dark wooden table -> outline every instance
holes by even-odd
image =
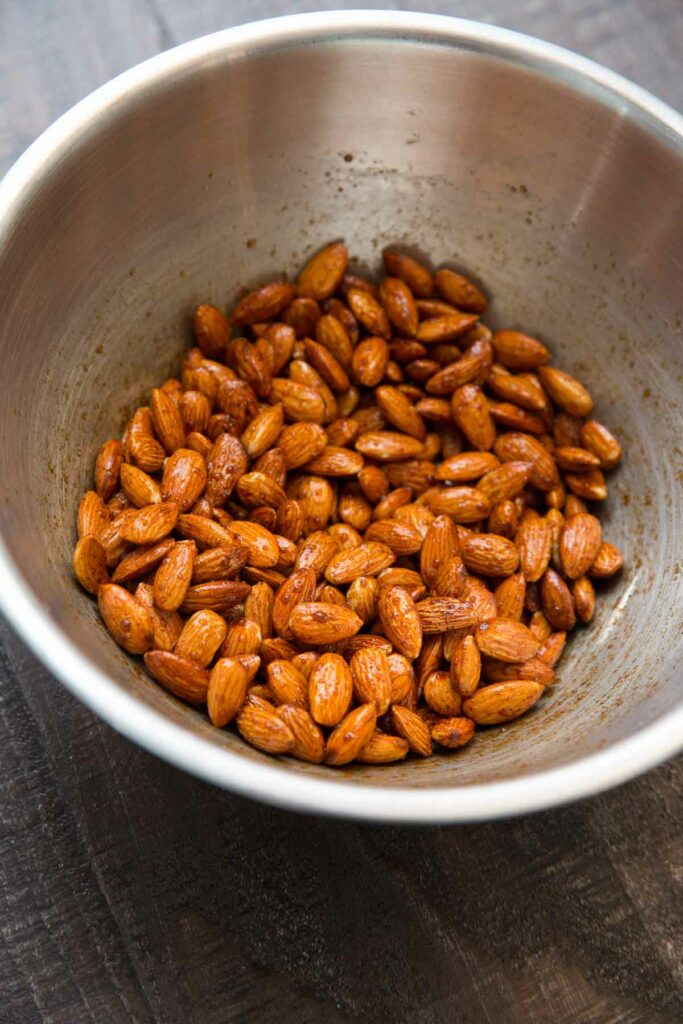
[[[424,829],[360,826],[297,816],[244,801],[185,776],[131,745],[76,702],[0,623],[0,1023],[5,1024],[226,1024],[232,1022],[319,1024],[352,1020],[416,1024],[671,1024],[683,1020],[683,918],[681,914],[683,777],[680,760],[599,798],[550,813],[493,825]],[[0,172],[60,113],[104,80],[160,50],[197,35],[254,18],[318,7],[395,6],[387,3],[288,3],[265,0],[0,0]],[[458,0],[412,5],[503,24],[569,46],[623,73],[682,108],[683,7],[680,0]]]

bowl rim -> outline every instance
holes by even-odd
[[[0,536],[0,610],[43,664],[79,699],[122,734],[177,767],[236,793],[291,810],[362,820],[420,824],[482,821],[537,811],[597,793],[624,782],[666,760],[683,747],[683,707],[673,709],[635,735],[567,765],[506,780],[460,786],[409,788],[306,776],[269,761],[255,762],[190,732],[121,688],[69,640],[31,589]],[[19,216],[34,187],[87,128],[131,94],[171,78],[201,59],[236,54],[238,58],[291,45],[314,44],[325,40],[381,38],[421,42],[488,52],[537,70],[631,116],[678,151],[683,159],[683,117],[662,101],[616,73],[566,49],[517,32],[469,20],[420,13],[385,11],[333,11],[285,16],[237,26],[192,40],[140,63],[90,93],[45,130],[8,171],[0,186],[0,248]]]

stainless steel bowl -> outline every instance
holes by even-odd
[[[416,14],[356,12],[298,16],[244,26],[189,43],[142,64],[93,93],[52,126],[11,169],[0,192],[0,598],[5,614],[52,672],[108,722],[144,747],[214,783],[282,806],[349,817],[418,822],[484,819],[546,807],[613,786],[673,754],[683,741],[680,647],[683,577],[681,474],[683,120],[665,105],[612,73],[555,46],[481,24]],[[105,635],[92,602],[74,585],[69,566],[78,496],[89,482],[98,443],[120,429],[124,411],[171,366],[188,338],[188,313],[200,299],[226,304],[242,286],[299,264],[318,245],[342,235],[359,258],[374,263],[386,242],[399,241],[466,267],[493,295],[492,321],[525,328],[549,341],[562,366],[577,372],[597,397],[597,413],[622,437],[628,457],[612,483],[604,530],[625,552],[628,570],[601,598],[596,622],[573,640],[557,685],[532,714],[508,727],[483,733],[462,754],[389,768],[359,767],[340,771],[262,756],[162,691]]]

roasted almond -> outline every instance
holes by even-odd
[[[278,715],[286,724],[293,736],[293,741],[288,752],[296,758],[312,763],[319,763],[323,760],[324,748],[324,738],[322,732],[306,709],[293,705],[281,705],[277,710]]]
[[[270,707],[267,702],[256,703],[255,699],[250,697],[245,702],[236,717],[236,725],[241,736],[254,747],[270,754],[283,754],[289,752],[294,744],[294,736],[285,722],[278,714],[275,709]]]
[[[439,633],[458,628],[473,626],[477,619],[474,609],[470,603],[456,598],[446,596],[444,597],[431,597],[419,602],[416,607],[423,633]]]
[[[454,420],[459,428],[473,447],[479,450],[488,450],[493,447],[496,436],[495,425],[491,417],[486,399],[479,387],[473,384],[468,384],[459,388],[454,392],[452,400],[452,408]]]
[[[428,269],[408,255],[398,250],[389,248],[385,250],[383,254],[384,263],[389,274],[399,278],[406,283],[414,295],[422,299],[427,299],[432,295],[434,284],[432,276]]]
[[[518,462],[529,463],[533,467],[528,480],[532,486],[544,491],[548,491],[559,484],[559,475],[552,457],[537,439],[527,434],[514,432],[499,435],[494,444],[494,452],[503,463]]]
[[[478,688],[481,675],[481,658],[478,646],[472,635],[466,635],[456,642],[451,662],[450,677],[452,688],[463,698],[471,696]]]
[[[192,659],[167,651],[155,650],[146,652],[144,659],[146,668],[158,682],[177,697],[194,704],[202,704],[206,702],[209,684],[209,672]]]
[[[580,426],[580,443],[598,458],[600,466],[604,471],[614,468],[619,462],[621,458],[621,446],[612,433],[602,424],[591,418]]]
[[[483,492],[474,487],[462,486],[436,490],[428,497],[428,503],[431,510],[436,516],[449,516],[458,523],[467,523],[476,522],[487,516],[491,509],[491,503]]]
[[[463,712],[478,725],[493,725],[509,721],[519,717],[535,705],[544,692],[544,687],[539,683],[528,680],[519,680],[493,684],[480,688],[474,695],[463,702]]]
[[[286,282],[277,281],[262,286],[243,297],[233,311],[232,319],[235,324],[246,325],[253,324],[271,319],[281,312],[292,300],[295,296],[294,287]]]
[[[223,657],[217,661],[210,674],[207,695],[207,708],[210,720],[216,727],[224,727],[233,719],[245,701],[249,679],[249,675],[246,668],[236,659],[229,657]]]
[[[120,471],[124,457],[124,451],[122,443],[117,440],[113,439],[107,441],[100,447],[95,464],[95,489],[98,496],[105,502],[112,498],[119,486]]]
[[[353,654],[350,664],[353,682],[353,688],[357,701],[362,704],[367,703],[374,703],[379,716],[388,709],[391,699],[391,679],[386,655],[383,651],[370,647],[366,647]]]
[[[475,729],[473,721],[468,717],[455,716],[441,719],[432,726],[431,733],[432,739],[440,745],[449,749],[457,749],[469,743],[473,737]]]
[[[308,684],[306,679],[289,661],[277,659],[270,662],[267,667],[266,674],[268,684],[277,704],[295,705],[304,708],[308,707]]]
[[[593,403],[590,395],[583,385],[568,373],[554,367],[541,366],[538,370],[539,377],[544,388],[552,400],[564,411],[570,415],[580,417],[587,417],[592,410]]]
[[[383,386],[376,389],[375,396],[378,407],[388,422],[400,432],[414,437],[419,441],[424,441],[426,434],[426,428],[422,418],[406,395],[397,388],[388,386]]]
[[[524,624],[505,618],[498,618],[479,623],[474,632],[475,640],[482,654],[508,662],[523,662],[535,656],[539,647],[538,638]]]
[[[325,653],[319,657],[311,669],[308,679],[308,694],[311,715],[315,721],[324,726],[334,727],[344,718],[350,706],[353,692],[353,682],[350,668],[342,656],[335,653]]]
[[[375,387],[383,378],[389,362],[389,347],[384,336],[374,335],[359,342],[354,350],[352,360],[352,372],[357,383],[366,387]]]
[[[528,582],[537,582],[546,570],[548,566],[551,552],[552,534],[552,528],[548,521],[531,510],[527,510],[523,517],[516,535],[516,542],[520,556],[520,566],[525,578]]]
[[[575,611],[571,593],[566,583],[558,573],[549,568],[542,577],[541,584],[541,593],[542,609],[549,623],[557,630],[571,630],[575,624]]]
[[[174,649],[174,653],[193,660],[205,668],[209,666],[216,652],[223,642],[227,632],[227,626],[224,619],[215,612],[208,609],[203,609],[192,614],[185,624]]]
[[[347,606],[318,602],[304,602],[294,608],[290,617],[290,626],[296,639],[304,643],[310,643],[317,646],[347,639],[357,633],[362,625],[362,620]]]
[[[442,268],[435,274],[436,287],[445,300],[459,309],[471,312],[480,313],[485,311],[487,304],[486,296],[469,280],[465,277],[448,268]]]
[[[410,337],[416,334],[418,326],[418,313],[414,297],[408,285],[400,277],[387,277],[381,283],[379,289],[379,299],[389,319],[393,325],[402,335]]]
[[[560,533],[559,548],[560,561],[564,575],[571,579],[575,579],[586,574],[593,564],[598,554],[601,544],[601,528],[599,520],[593,515],[586,513],[570,516],[565,522]]]
[[[390,763],[405,758],[409,750],[409,743],[403,738],[376,730],[371,735],[369,739],[357,754],[355,759],[361,763],[378,764]]]
[[[106,551],[100,540],[94,534],[87,534],[80,538],[74,550],[72,562],[75,575],[82,587],[91,594],[97,595],[100,587],[109,582],[109,575],[107,570]]]
[[[617,547],[607,542],[603,541],[593,562],[589,570],[589,577],[596,579],[601,579],[610,577],[615,574],[623,568],[624,562],[623,556]]]
[[[504,577],[515,572],[519,563],[519,554],[515,545],[509,540],[496,534],[476,534],[465,540],[461,547],[463,560],[468,570],[485,576]]]
[[[343,242],[337,242],[327,246],[315,254],[307,263],[297,278],[297,290],[299,295],[321,301],[332,295],[339,285],[348,265],[348,251]]]
[[[430,730],[416,712],[407,707],[400,706],[394,703],[391,709],[391,719],[394,731],[406,741],[410,750],[424,757],[432,756],[432,746]]]
[[[207,582],[191,586],[187,590],[179,610],[186,615],[202,609],[209,609],[219,612],[228,611],[243,601],[251,589],[248,583],[229,580]]]
[[[347,714],[327,740],[325,751],[325,763],[335,766],[344,765],[355,759],[361,750],[368,742],[374,731],[377,717],[375,705],[369,703],[360,706]]]
[[[422,644],[422,626],[418,608],[409,593],[400,586],[385,586],[380,589],[378,604],[379,617],[386,636],[399,653],[413,660],[419,655]]]
[[[498,361],[509,369],[519,371],[535,370],[545,365],[550,360],[550,354],[545,345],[536,339],[517,331],[504,330],[493,333],[492,342]]]

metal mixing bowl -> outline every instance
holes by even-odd
[[[304,15],[240,27],[181,46],[121,75],[77,105],[36,141],[5,178],[0,196],[0,598],[5,614],[50,670],[109,723],[151,751],[214,783],[290,808],[370,819],[432,822],[483,819],[549,806],[613,786],[673,754],[683,741],[683,710],[679,668],[683,579],[681,473],[683,120],[669,108],[616,75],[556,47],[489,26],[427,15],[361,12]],[[539,335],[550,344],[561,366],[580,375],[597,399],[597,413],[623,440],[627,460],[612,479],[603,530],[625,553],[627,569],[600,597],[595,622],[573,638],[557,684],[532,713],[510,726],[482,732],[459,754],[389,767],[359,766],[340,771],[262,755],[163,691],[105,634],[93,602],[73,582],[70,566],[77,502],[90,481],[96,447],[121,428],[124,412],[170,369],[188,339],[189,312],[199,300],[227,305],[243,286],[298,266],[313,249],[338,236],[373,266],[386,242],[401,242],[469,269],[494,298],[490,320]]]

